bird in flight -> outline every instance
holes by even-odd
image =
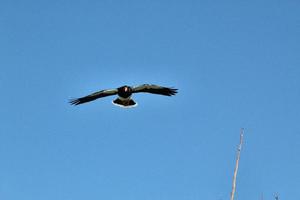
[[[156,94],[160,95],[169,96],[175,95],[177,93],[177,89],[150,84],[144,84],[137,86],[133,87],[125,85],[115,89],[107,89],[99,91],[83,97],[79,98],[72,99],[70,100],[70,104],[75,105],[77,105],[89,102],[97,99],[100,98],[113,95],[118,95],[118,96],[112,103],[115,105],[127,108],[136,106],[137,104],[131,97],[133,93],[142,93],[140,92]]]

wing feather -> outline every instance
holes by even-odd
[[[73,105],[77,105],[92,101],[97,99],[100,98],[108,96],[114,95],[118,93],[118,90],[116,89],[110,89],[108,90],[102,90],[91,94],[80,98],[78,98],[72,99],[68,102]]]
[[[178,89],[166,87],[150,84],[144,84],[139,86],[133,87],[133,93],[145,92],[148,93],[156,94],[160,95],[171,96],[176,94]]]

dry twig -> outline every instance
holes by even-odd
[[[230,200],[234,200],[234,197],[236,189],[236,179],[239,165],[240,155],[242,147],[243,139],[244,131],[243,127],[240,132],[240,141],[237,151],[236,163],[234,173],[232,185],[231,197]]]

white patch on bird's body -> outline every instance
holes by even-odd
[[[113,103],[116,107],[117,106],[124,108],[132,108],[137,106],[139,104],[135,102],[137,104],[134,105],[126,106],[119,104],[113,102],[115,101],[112,101],[112,105]],[[121,99],[121,98],[120,97],[120,99]]]

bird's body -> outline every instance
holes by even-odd
[[[127,108],[136,106],[137,104],[131,97],[133,93],[147,92],[148,93],[170,96],[174,95],[177,93],[177,89],[170,88],[154,85],[145,84],[134,87],[133,87],[125,85],[115,89],[103,90],[99,91],[87,96],[71,100],[70,103],[73,105],[77,105],[91,101],[104,97],[114,95],[118,95],[118,98],[113,101],[113,104],[119,106],[123,107],[127,107]]]
[[[115,105],[123,107],[127,107],[128,108],[136,106],[138,104],[133,100],[131,98],[133,90],[133,88],[129,86],[126,85],[118,88],[117,87],[118,94],[117,92],[118,98],[113,101],[112,103]]]

